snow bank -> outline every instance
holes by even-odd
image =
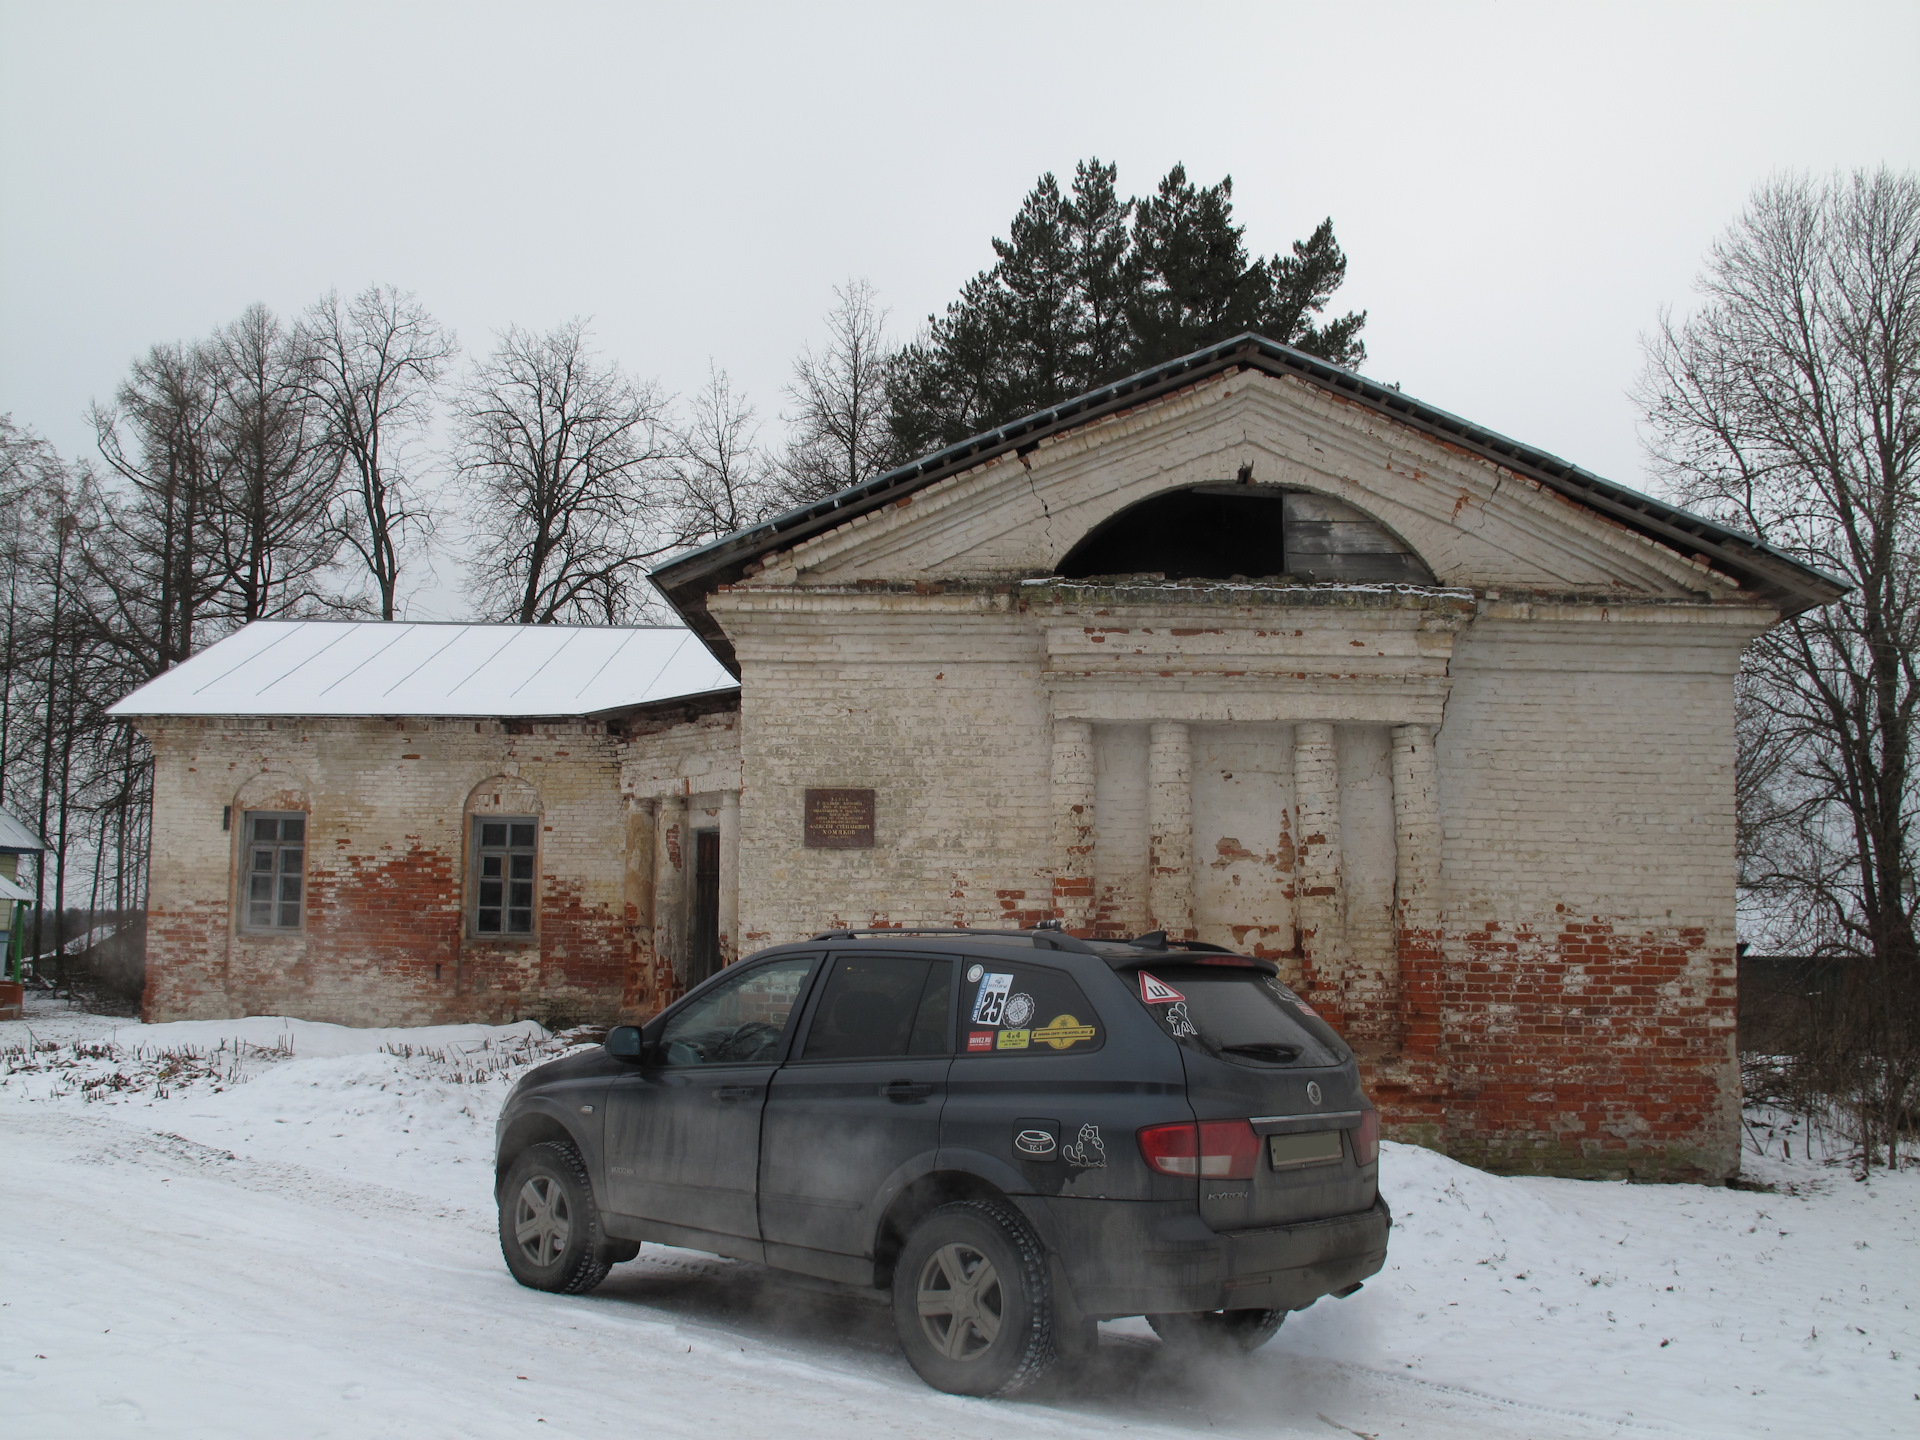
[[[150,1025],[138,1021],[86,1016],[38,1004],[24,1022],[13,1022],[57,1038],[71,1037],[152,1049],[188,1047],[211,1049],[237,1041],[262,1049],[281,1049],[301,1058],[371,1054],[396,1046],[470,1049],[517,1040],[546,1038],[547,1032],[533,1020],[502,1026],[473,1024],[404,1028],[360,1028],[275,1016],[254,1016],[231,1020],[174,1022]]]
[[[1396,1214],[1388,1267],[1349,1305],[1322,1303],[1287,1323],[1296,1352],[1399,1370],[1410,1376],[1626,1423],[1672,1425],[1690,1433],[1831,1435],[1910,1432],[1920,1421],[1920,1317],[1920,1175],[1905,1173],[1856,1184],[1845,1170],[1773,1160],[1749,1164],[1749,1177],[1782,1187],[1772,1194],[1723,1188],[1495,1177],[1415,1147],[1383,1146],[1383,1187]]]
[[[224,1151],[397,1189],[449,1206],[491,1213],[493,1124],[507,1092],[525,1070],[565,1052],[567,1047],[535,1023],[363,1029],[274,1017],[149,1025],[63,1011],[41,1002],[20,1022],[0,1022],[0,1109],[83,1102],[87,1108]],[[29,1035],[39,1048],[24,1057],[19,1050]]]

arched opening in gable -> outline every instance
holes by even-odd
[[[1156,495],[1117,512],[1084,536],[1061,561],[1056,572],[1065,579],[1153,575],[1172,580],[1287,580],[1298,583],[1372,583],[1435,584],[1431,570],[1405,542],[1365,512],[1324,495],[1242,483],[1197,485]]]

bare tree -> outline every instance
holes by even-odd
[[[0,635],[0,805],[12,808],[21,774],[19,762],[33,757],[32,731],[23,723],[32,713],[34,623],[40,607],[35,574],[38,543],[56,524],[48,503],[65,491],[65,468],[50,444],[33,432],[19,430],[8,415],[0,415],[0,509],[12,519],[0,534],[0,568],[4,569],[3,631]]]
[[[215,454],[216,393],[207,356],[199,346],[155,345],[118,390],[114,405],[90,410],[102,457],[128,490],[119,502],[108,507],[101,537],[81,557],[107,592],[111,614],[102,621],[142,661],[150,679],[193,654],[202,628],[218,612],[216,603],[226,584],[219,527],[222,508]]]
[[[892,462],[886,383],[892,356],[883,334],[888,312],[877,305],[872,285],[863,279],[853,279],[835,290],[836,304],[827,317],[829,340],[822,353],[807,345],[794,362],[794,378],[786,393],[792,405],[792,438],[782,465],[786,503],[804,505],[883,473]]]
[[[757,444],[758,430],[754,408],[734,392],[728,373],[710,363],[708,382],[690,403],[686,421],[677,429],[677,459],[672,490],[676,540],[683,545],[699,544],[760,522],[780,510],[782,497],[774,470]]]
[[[617,623],[639,614],[647,603],[643,566],[676,546],[659,490],[674,449],[663,402],[651,387],[636,385],[613,362],[603,362],[587,349],[585,324],[577,318],[544,335],[510,328],[464,386],[455,407],[458,471],[468,491],[478,544],[472,571],[472,592],[489,617],[526,624],[585,622]]]
[[[293,611],[322,597],[321,577],[333,564],[342,544],[341,531],[326,522],[343,464],[338,450],[325,444],[325,430],[314,410],[302,356],[292,337],[267,307],[256,304],[215,335],[206,349],[216,398],[212,436],[219,481],[215,492],[222,511],[216,533],[222,548],[220,562],[228,577],[227,608],[240,623]]]
[[[1751,646],[1742,688],[1746,833],[1741,846],[1746,896],[1773,934],[1842,962],[1841,1012],[1820,1060],[1830,1092],[1851,1100],[1866,1164],[1880,1151],[1896,1164],[1901,1127],[1920,1089],[1920,952],[1916,951],[1915,821],[1920,818],[1915,725],[1920,682],[1920,180],[1884,170],[1823,183],[1781,178],[1758,189],[1742,217],[1715,244],[1700,285],[1705,303],[1683,322],[1667,317],[1647,343],[1647,368],[1638,391],[1656,464],[1679,496],[1854,584],[1848,598],[1784,623]]]
[[[346,503],[336,506],[336,522],[340,535],[358,554],[374,582],[381,619],[394,619],[403,557],[410,541],[431,534],[431,518],[409,465],[408,448],[429,422],[435,390],[458,348],[455,340],[413,297],[390,286],[371,286],[344,304],[332,291],[308,311],[300,327],[309,387],[324,430],[323,442],[347,475]]]

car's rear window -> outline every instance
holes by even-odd
[[[1345,1062],[1351,1052],[1330,1027],[1278,980],[1252,969],[1169,964],[1123,974],[1146,1009],[1173,1039],[1223,1059],[1253,1065],[1328,1066]]]
[[[1015,961],[968,961],[960,990],[960,1050],[973,1055],[1041,1054],[1079,1054],[1101,1047],[1105,1034],[1098,1017],[1075,980],[1057,969]]]

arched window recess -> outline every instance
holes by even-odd
[[[1208,483],[1156,495],[1119,511],[1084,536],[1062,560],[1056,573],[1067,579],[1150,577],[1178,580],[1262,582],[1271,584],[1360,583],[1435,584],[1434,575],[1417,554],[1386,527],[1356,508],[1321,494],[1247,483]]]

